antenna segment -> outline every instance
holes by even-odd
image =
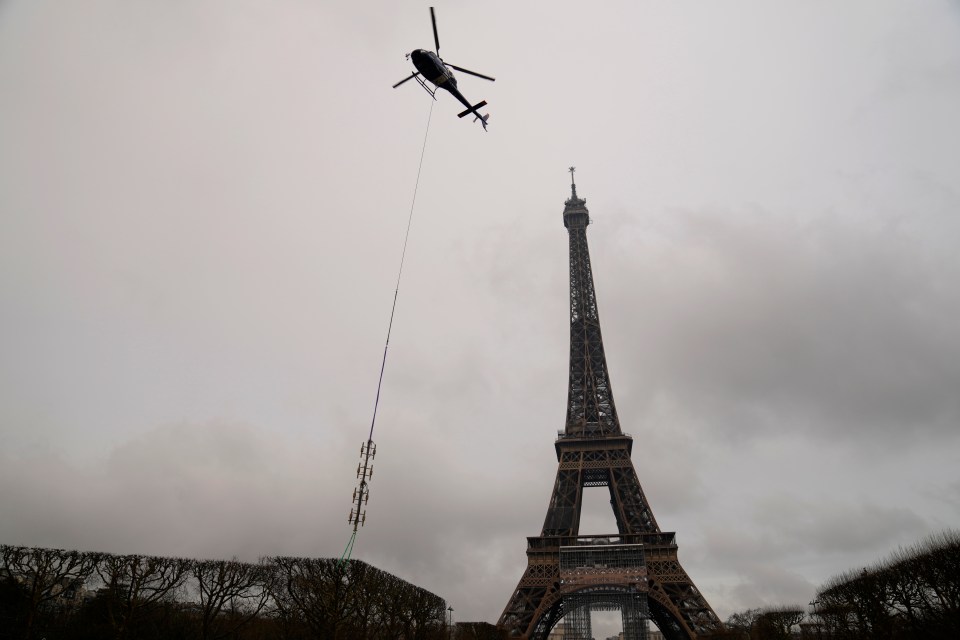
[[[352,525],[352,534],[340,559],[340,564],[350,559],[359,528],[365,524],[367,503],[370,495],[369,486],[373,471],[372,462],[376,454],[376,446],[373,437],[392,327],[411,226],[414,209],[433,109],[433,102],[431,102],[418,168],[414,191],[409,213],[388,327],[386,339],[378,382],[371,423],[367,441],[361,444],[357,476],[359,482],[353,493],[352,506],[348,520],[348,524]]]

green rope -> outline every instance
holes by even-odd
[[[354,530],[346,547],[337,565],[338,569],[347,561],[349,560],[352,553],[352,551],[357,534],[357,530]]]

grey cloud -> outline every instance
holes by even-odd
[[[925,492],[939,502],[948,507],[948,513],[955,514],[960,512],[960,481],[956,481],[945,484],[934,484],[931,486],[927,486]]]
[[[744,568],[742,580],[731,589],[730,600],[733,610],[741,610],[760,606],[797,605],[805,606],[816,587],[802,576],[773,565],[748,566]]]
[[[929,524],[906,506],[884,506],[871,503],[824,499],[811,500],[784,496],[772,496],[754,503],[754,521],[773,539],[785,547],[809,545],[824,554],[841,554],[847,552],[871,552],[880,553],[900,542],[920,536],[929,529]]]
[[[930,524],[907,509],[896,507],[887,508],[872,504],[843,504],[822,500],[814,503],[782,496],[754,502],[754,518],[726,518],[721,526],[715,523],[702,525],[703,541],[681,547],[681,560],[695,568],[700,578],[694,578],[722,617],[741,609],[780,604],[803,604],[811,599],[819,585],[838,573],[874,562],[899,546],[912,543],[931,530]],[[735,568],[736,578],[730,574],[729,568]]]
[[[816,501],[783,494],[767,496],[750,501],[752,514],[744,517],[738,522],[730,521],[722,527],[707,524],[704,541],[707,554],[739,566],[756,562],[772,565],[779,558],[796,555],[801,552],[816,554],[818,560],[846,555],[868,557],[872,554],[878,557],[897,546],[918,538],[931,529],[929,523],[908,508],[838,500],[820,497]]]
[[[602,312],[622,335],[634,366],[626,370],[635,401],[649,406],[658,393],[674,398],[685,410],[711,416],[729,435],[741,436],[772,428],[802,429],[809,434],[843,440],[861,432],[881,433],[890,438],[914,438],[938,432],[951,432],[960,419],[960,403],[954,390],[960,387],[960,343],[949,319],[960,313],[960,262],[927,239],[877,224],[855,230],[843,219],[823,217],[801,223],[757,210],[745,212],[671,212],[669,225],[659,216],[652,241],[639,238],[651,231],[631,225],[616,232],[639,240],[633,249],[615,243],[617,272],[624,273],[607,285],[617,306],[606,305]]]
[[[229,557],[236,555],[249,559],[272,553],[293,553],[311,546],[310,539],[320,532],[334,532],[325,517],[305,505],[316,504],[315,491],[322,486],[329,461],[322,450],[308,449],[244,425],[216,424],[182,424],[159,428],[115,448],[105,460],[90,464],[77,464],[49,451],[40,451],[31,457],[7,459],[2,469],[5,492],[5,516],[0,535],[11,543],[36,544],[68,548],[207,557]]]

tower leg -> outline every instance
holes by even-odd
[[[647,620],[648,616],[646,611],[647,607],[646,598],[643,594],[631,597],[627,597],[621,610],[623,634],[624,640],[647,640]]]
[[[566,637],[572,640],[590,640],[592,637],[592,622],[589,604],[578,602],[576,596],[570,599],[571,608],[564,618],[566,625],[567,632]]]

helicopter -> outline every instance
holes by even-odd
[[[439,41],[434,8],[430,6],[430,13],[436,50],[432,51],[421,49],[417,49],[406,55],[407,59],[411,60],[417,71],[392,86],[396,88],[411,79],[416,79],[423,88],[436,100],[435,91],[428,86],[424,79],[428,80],[437,88],[445,89],[464,105],[468,108],[457,115],[460,119],[471,113],[475,114],[475,121],[479,120],[486,132],[489,114],[480,115],[479,109],[487,104],[486,100],[472,106],[457,87],[457,81],[451,69],[492,81],[496,79],[443,61],[439,56]]]

